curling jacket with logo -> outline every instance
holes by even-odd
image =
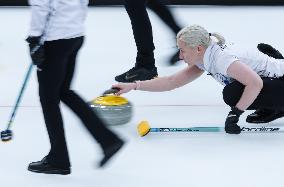
[[[275,59],[259,51],[256,47],[252,49],[244,49],[243,47],[239,47],[233,44],[219,45],[215,42],[212,41],[208,48],[206,49],[203,60],[204,64],[197,66],[201,69],[209,72],[211,76],[223,85],[227,85],[231,83],[231,82],[235,80],[228,76],[227,71],[228,67],[234,62],[238,60],[242,63],[244,63],[254,70],[256,73],[262,77],[266,77],[277,78],[284,76],[284,59]]]
[[[31,7],[32,15],[30,28],[29,32],[29,36],[39,36],[44,35],[44,41],[49,41],[61,39],[66,39],[78,37],[84,35],[84,23],[86,16],[87,12],[88,0],[28,0]]]

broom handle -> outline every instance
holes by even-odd
[[[150,128],[150,132],[224,132],[224,128],[222,127],[193,127],[189,128]],[[242,132],[284,132],[284,127],[280,126],[276,127],[277,126],[269,126],[267,127],[262,126],[258,127],[241,127]]]
[[[10,120],[8,122],[7,129],[10,129],[10,127],[13,121],[21,99],[25,88],[29,78],[32,70],[33,64],[31,63],[27,72],[25,76],[25,78],[20,91],[16,101],[16,103],[13,109],[13,111],[10,117]]]

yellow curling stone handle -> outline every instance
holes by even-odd
[[[116,106],[123,105],[128,103],[128,100],[125,98],[120,96],[112,95],[104,95],[106,96],[101,96],[94,99],[92,102],[93,103],[101,105],[110,106]]]

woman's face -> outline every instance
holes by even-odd
[[[186,45],[186,43],[180,40],[178,40],[177,43],[180,53],[179,52],[179,57],[180,59],[185,61],[188,65],[194,65],[202,63],[203,59],[202,51],[202,47],[200,46],[194,47],[190,47]]]

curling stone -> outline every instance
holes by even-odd
[[[105,95],[98,97],[93,100],[89,103],[90,106],[106,124],[111,125],[120,125],[128,123],[131,120],[133,111],[132,106],[132,104],[125,98],[120,96],[114,95]]]

